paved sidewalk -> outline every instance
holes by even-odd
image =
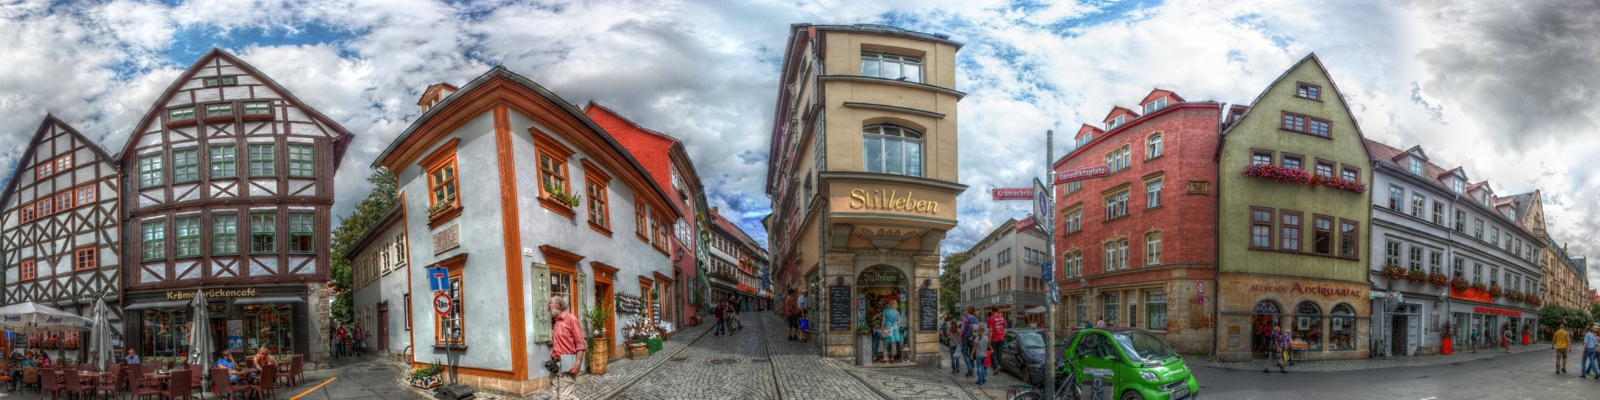
[[[1324,372],[1349,371],[1427,366],[1458,363],[1481,359],[1493,358],[1507,355],[1503,349],[1497,347],[1489,349],[1480,349],[1477,354],[1458,348],[1450,355],[1405,356],[1388,358],[1314,361],[1300,361],[1286,368],[1291,372]],[[1184,355],[1182,357],[1187,365],[1231,370],[1250,371],[1260,371],[1266,363],[1265,359],[1236,363],[1223,363],[1210,361],[1203,357]],[[1554,353],[1549,342],[1535,342],[1528,345],[1511,345],[1512,354],[1547,351],[1553,364]],[[1569,354],[1570,359],[1579,359]]]
[[[575,395],[581,399],[600,399],[611,398],[641,377],[665,363],[694,341],[707,334],[715,325],[713,321],[692,327],[683,328],[669,339],[664,341],[662,350],[643,360],[633,360],[626,358],[610,361],[607,365],[607,372],[603,375],[592,375],[585,372],[577,377]],[[525,399],[532,400],[553,399],[555,394],[553,387],[544,389],[530,395]]]

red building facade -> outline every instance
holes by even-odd
[[[1073,330],[1104,318],[1117,326],[1145,328],[1162,335],[1179,352],[1208,352],[1211,348],[1212,305],[1216,259],[1216,164],[1213,159],[1218,141],[1222,105],[1215,102],[1187,102],[1171,91],[1156,89],[1140,102],[1140,112],[1115,106],[1098,127],[1085,124],[1075,136],[1075,149],[1052,165],[1056,173],[1077,176],[1080,180],[1056,185],[1056,279],[1060,285],[1062,316]]]

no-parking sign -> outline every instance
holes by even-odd
[[[441,291],[442,292],[437,292],[433,299],[434,310],[441,315],[447,315],[451,313],[453,305],[450,297],[446,293]]]

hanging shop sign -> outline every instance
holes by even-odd
[[[1099,177],[1108,176],[1111,172],[1109,166],[1105,165],[1094,166],[1059,172],[1055,173],[1054,181],[1058,184],[1084,180]]]
[[[851,191],[849,206],[852,209],[860,209],[909,212],[932,214],[938,213],[940,204],[936,201],[917,199],[913,196],[913,192],[908,190],[902,193],[897,190],[889,190],[877,189],[873,190],[855,189]]]
[[[253,297],[258,295],[257,290],[253,288],[232,290],[222,289],[205,290],[204,293],[207,298],[238,297]],[[185,300],[194,298],[195,293],[191,291],[167,291],[166,298],[170,300]]]

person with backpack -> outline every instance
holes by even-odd
[[[974,373],[974,363],[979,361],[971,357],[972,352],[976,341],[975,337],[981,334],[977,333],[982,330],[982,326],[974,314],[976,311],[974,307],[968,306],[960,320],[961,331],[960,341],[962,352],[967,368],[967,377],[972,377]]]

